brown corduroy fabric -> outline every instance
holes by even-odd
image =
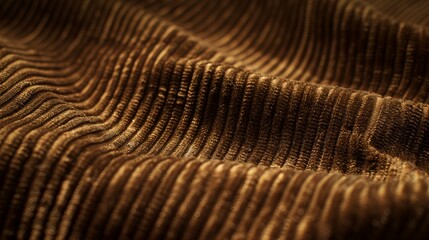
[[[428,1],[388,0],[367,1],[347,0],[219,0],[147,0],[143,1],[83,0],[0,0],[0,235],[2,239],[366,239],[423,239],[429,236],[429,5]]]

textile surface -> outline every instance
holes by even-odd
[[[116,0],[0,0],[0,235],[2,239],[384,239],[425,239],[429,232],[429,2],[402,0],[217,0]]]

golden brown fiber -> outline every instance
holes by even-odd
[[[426,1],[390,0],[267,0],[143,0],[0,0],[0,239],[329,239],[426,239],[429,233],[429,73],[429,5]]]

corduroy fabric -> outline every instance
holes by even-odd
[[[179,0],[124,0],[0,0],[0,235],[2,239],[362,239],[426,239],[429,233],[429,6],[428,1],[386,0],[367,1],[347,0]]]

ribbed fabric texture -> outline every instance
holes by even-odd
[[[425,1],[391,0],[218,0],[124,0],[0,0],[0,235],[2,239],[384,239],[426,239],[429,235],[429,32],[429,3]]]

